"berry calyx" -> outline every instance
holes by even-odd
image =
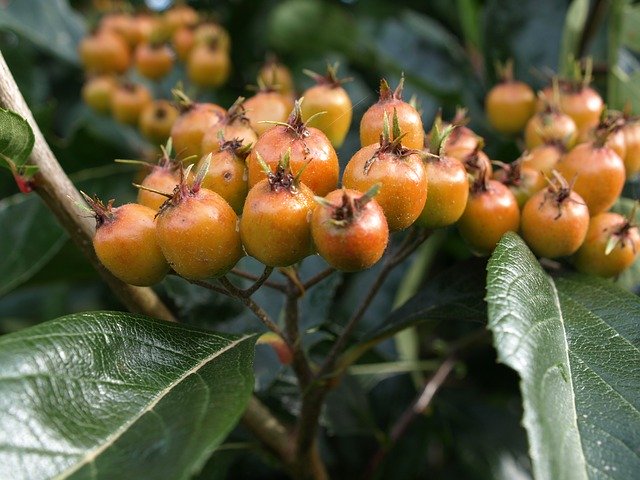
[[[424,147],[424,131],[420,115],[412,105],[402,100],[402,92],[404,84],[404,77],[402,77],[396,89],[392,91],[386,80],[382,79],[380,83],[380,94],[378,102],[370,107],[363,116],[360,123],[360,138],[362,147],[373,144],[378,142],[384,126],[384,113],[390,118],[396,110],[400,127],[405,134],[404,144],[407,148],[420,149]]]

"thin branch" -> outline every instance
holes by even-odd
[[[442,386],[456,365],[457,361],[454,356],[450,356],[444,361],[425,384],[423,388],[409,407],[402,414],[392,427],[389,440],[384,446],[379,449],[373,457],[367,469],[367,472],[363,478],[371,478],[378,467],[392,448],[404,434],[408,428],[415,420],[419,416],[428,408],[435,395]]]
[[[343,350],[347,342],[373,300],[380,289],[393,269],[403,261],[421,245],[428,237],[430,232],[425,230],[420,232],[416,230],[412,230],[407,236],[399,248],[396,254],[388,258],[377,278],[359,307],[354,313],[348,322],[343,331],[334,344],[317,374],[317,377],[321,377],[328,373],[333,367],[338,356]]]
[[[348,322],[344,330],[333,346],[322,365],[316,374],[315,379],[303,393],[302,405],[298,423],[297,450],[297,463],[300,465],[311,458],[312,452],[316,447],[316,436],[318,429],[318,421],[322,406],[330,387],[325,378],[326,374],[332,370],[338,356],[342,351],[352,333],[391,271],[414,251],[429,235],[429,231],[420,231],[413,229],[408,234],[404,241],[398,249],[397,253],[389,257],[368,293],[357,310]]]
[[[330,276],[337,271],[334,267],[330,267],[309,278],[303,285],[305,291],[309,289],[326,278]]]
[[[287,341],[287,338],[284,333],[280,328],[270,317],[266,311],[251,298],[243,295],[242,290],[233,285],[224,275],[217,280],[223,285],[229,295],[239,300],[254,313],[254,314],[266,327]]]
[[[249,297],[259,289],[267,280],[273,271],[273,267],[265,266],[263,273],[250,287],[242,291],[242,294]]]
[[[188,282],[206,289],[228,296],[233,297],[225,288],[221,287],[206,281],[191,279],[188,280]]]
[[[274,417],[269,410],[257,397],[253,396],[250,400],[246,411],[242,419],[243,424],[254,434],[267,449],[281,459],[286,466],[293,465],[295,455],[294,446],[291,433]]]
[[[299,330],[299,288],[292,279],[288,279],[288,283],[289,287],[286,298],[285,315],[285,328],[288,342],[292,350],[293,358],[292,366],[298,379],[300,390],[304,392],[312,378],[311,368],[303,349],[302,341]]]
[[[78,191],[62,169],[47,143],[10,72],[1,52],[0,53],[0,106],[15,112],[26,119],[34,133],[35,143],[29,159],[30,164],[38,166],[38,171],[33,178],[33,186],[35,191],[53,213],[74,242],[118,298],[131,311],[170,321],[176,321],[175,317],[151,288],[131,286],[114,277],[100,262],[95,253],[92,241],[96,224],[75,206],[85,203]]]
[[[250,280],[257,281],[260,277],[256,275],[237,269],[233,269],[228,273]],[[268,280],[263,283],[264,286],[283,292],[286,292],[286,286],[282,284],[276,282],[268,281]]]

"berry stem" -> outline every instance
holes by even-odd
[[[250,280],[257,281],[260,277],[244,271],[237,269],[233,269],[230,273],[239,277],[244,278]],[[265,280],[262,285],[284,293],[286,292],[286,286],[282,284],[274,282],[267,280]]]
[[[330,267],[309,278],[303,285],[305,291],[309,289],[319,283],[326,278],[327,278],[337,271],[334,267]]]

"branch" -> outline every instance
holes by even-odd
[[[317,284],[337,271],[334,267],[330,267],[320,272],[306,281],[303,285],[304,291],[309,289]]]
[[[369,465],[365,478],[372,478],[374,473],[387,454],[403,435],[418,416],[424,413],[430,404],[438,390],[439,390],[455,367],[457,361],[454,356],[450,356],[442,363],[433,375],[425,384],[422,390],[410,406],[393,425],[388,443],[379,449],[373,457]]]
[[[237,269],[233,269],[228,273],[250,280],[257,281],[260,277],[244,271]],[[267,280],[263,282],[264,286],[286,293],[286,286],[279,283],[273,282]]]
[[[288,289],[286,297],[285,316],[285,325],[288,342],[292,350],[293,358],[292,366],[297,376],[301,392],[305,390],[311,381],[312,375],[309,363],[303,349],[302,342],[299,331],[299,306],[298,302],[300,290],[293,280],[288,279]]]
[[[228,295],[239,300],[254,313],[255,316],[269,329],[287,341],[287,338],[284,333],[277,324],[273,321],[265,310],[257,304],[254,300],[247,296],[243,295],[243,290],[239,289],[235,286],[224,276],[217,280],[222,284]],[[215,289],[215,285],[207,284],[207,282],[200,282],[199,284],[203,286],[209,285]]]
[[[106,270],[96,256],[92,241],[95,229],[93,220],[84,217],[82,212],[78,211],[74,202],[80,204],[84,203],[79,193],[60,166],[47,143],[23,97],[0,51],[0,105],[19,114],[26,119],[33,131],[35,138],[35,144],[29,160],[30,164],[38,166],[38,170],[33,179],[34,189],[83,253],[122,303],[131,311],[170,321],[176,321],[174,316],[151,288],[131,286],[119,280]]]
[[[242,419],[243,424],[252,432],[269,451],[273,453],[290,469],[294,462],[295,451],[291,435],[286,429],[271,413],[256,396],[252,396]]]
[[[332,369],[338,356],[343,350],[347,342],[368,308],[390,273],[412,253],[428,238],[430,231],[425,231],[419,232],[414,229],[408,234],[403,243],[395,254],[387,259],[383,268],[379,274],[364,300],[361,303],[358,309],[351,317],[342,333],[334,344],[317,374],[318,378],[322,377]]]
[[[333,369],[336,359],[343,349],[359,322],[391,271],[411,254],[428,237],[430,232],[425,230],[421,231],[413,229],[409,233],[395,254],[387,259],[383,268],[379,274],[364,300],[348,322],[344,330],[333,346],[322,365],[315,376],[315,380],[303,393],[301,412],[299,416],[297,446],[298,463],[303,464],[312,460],[313,452],[317,449],[316,438],[319,417],[324,400],[330,387],[324,376]]]

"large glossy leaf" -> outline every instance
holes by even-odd
[[[26,120],[17,114],[0,108],[0,165],[12,169],[12,167],[20,167],[25,164],[30,154],[34,144],[34,134]]]
[[[0,478],[23,479],[65,478],[82,479],[147,478],[157,480],[187,478],[198,470],[239,419],[252,391],[253,337],[222,335],[118,312],[93,312],[64,317],[0,338]]]
[[[516,234],[507,234],[500,242],[489,263],[487,294],[489,322],[499,360],[519,372],[524,405],[524,424],[527,430],[535,478],[555,480],[597,478],[627,479],[636,477],[640,469],[640,458],[637,450],[640,443],[640,369],[640,302],[637,297],[604,280],[574,275],[552,278],[544,272],[531,252]]]
[[[8,0],[0,3],[0,29],[8,28],[23,36],[40,47],[47,50],[70,63],[78,63],[78,57],[76,49],[79,41],[85,33],[85,28],[80,16],[71,9],[67,0]]]

